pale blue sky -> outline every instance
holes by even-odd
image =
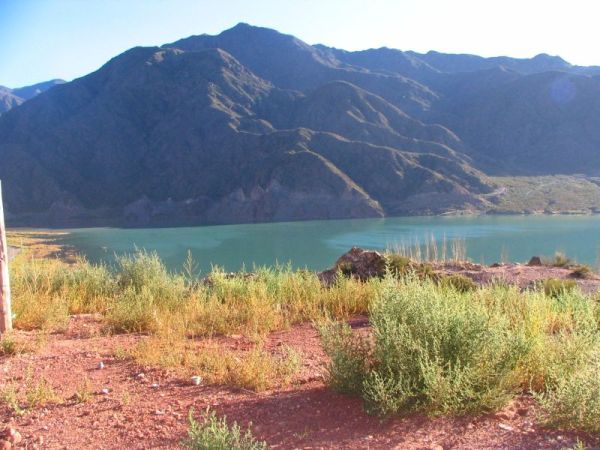
[[[471,53],[487,56],[505,55],[519,57],[530,57],[542,52],[560,55],[572,63],[584,65],[600,65],[598,20],[600,9],[597,0],[504,0],[500,1],[478,0],[249,0],[0,0],[0,85],[15,87],[31,84],[53,78],[73,79],[95,70],[112,57],[135,45],[158,45],[194,34],[215,34],[240,22],[269,27],[294,35],[311,44],[320,43],[350,50],[356,50],[382,46],[425,52],[431,49],[453,53]]]

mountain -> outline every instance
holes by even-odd
[[[2,86],[0,86],[0,115],[41,93],[56,85],[65,83],[65,80],[56,79],[29,86],[13,89]]]
[[[597,174],[600,170],[598,127],[594,126],[600,116],[600,79],[551,56],[528,60],[481,58],[462,55],[420,54],[385,48],[352,52],[310,44],[273,30],[240,24],[215,36],[197,35],[159,47],[136,47],[117,56],[93,73],[22,101],[47,85],[7,91],[6,104],[21,98],[21,104],[0,117],[0,166],[9,224],[41,226],[125,225],[169,225],[366,217],[470,211],[494,211],[496,193],[502,191],[493,175]]]

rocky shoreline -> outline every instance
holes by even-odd
[[[481,286],[496,283],[503,283],[517,286],[522,290],[534,288],[542,282],[549,279],[562,280],[573,280],[582,291],[589,294],[600,291],[600,276],[591,271],[590,267],[568,262],[561,267],[554,266],[549,262],[543,262],[541,258],[533,256],[528,263],[495,263],[489,266],[465,261],[435,261],[418,263],[405,258],[403,262],[406,266],[406,271],[413,271],[418,274],[426,273],[430,276],[440,278],[458,275],[466,277]],[[338,259],[333,267],[317,274],[324,285],[333,284],[339,272],[358,279],[365,280],[376,277],[383,277],[394,263],[380,252],[367,250],[358,247],[354,247]],[[580,269],[585,268],[583,275]]]

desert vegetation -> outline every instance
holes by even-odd
[[[416,261],[405,254],[387,254],[385,274],[360,281],[341,266],[333,283],[326,286],[315,273],[282,266],[232,274],[216,268],[202,280],[196,275],[191,258],[180,273],[170,273],[156,254],[142,251],[119,258],[114,266],[94,265],[80,259],[69,266],[59,260],[33,259],[21,254],[11,267],[15,328],[40,334],[64,331],[72,314],[92,314],[100,318],[104,335],[133,333],[141,337],[134,347],[118,355],[145,366],[162,368],[200,377],[204,382],[261,391],[292,384],[303,356],[284,345],[274,350],[265,348],[265,339],[271,333],[308,321],[318,329],[328,359],[327,384],[335,391],[363,398],[366,412],[385,417],[419,412],[434,415],[461,415],[499,410],[519,394],[534,397],[539,407],[542,421],[549,426],[597,432],[600,421],[600,310],[598,298],[580,291],[575,280],[548,280],[524,290],[508,283],[477,284],[470,277],[436,273],[431,262]],[[236,438],[248,448],[263,448],[235,426],[230,436],[226,422],[208,413],[198,422],[191,420],[189,447],[204,448],[202,443]],[[58,400],[45,380],[28,380],[27,386],[5,385],[1,399],[15,411]],[[36,351],[30,342],[27,346],[8,334],[0,342],[0,357]],[[245,352],[222,347],[219,340],[234,335],[244,336],[251,344]],[[368,327],[359,331],[350,328],[347,320],[357,316],[368,317]],[[74,395],[76,402],[86,402],[91,393],[83,383]]]

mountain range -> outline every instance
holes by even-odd
[[[594,181],[600,174],[600,67],[573,66],[559,57],[542,54],[530,59],[406,52],[385,48],[353,52],[307,43],[270,29],[240,24],[217,35],[196,35],[159,47],[136,47],[116,56],[95,72],[68,83],[54,82],[16,90],[0,89],[0,101],[6,111],[0,118],[0,172],[10,224],[41,226],[122,225],[171,225],[365,217],[469,211],[496,212],[499,195],[507,195],[498,177],[580,174]]]
[[[60,79],[54,79],[49,81],[38,83],[34,85],[12,89],[4,86],[0,86],[0,115],[30,99],[56,85],[65,83],[65,81]]]

